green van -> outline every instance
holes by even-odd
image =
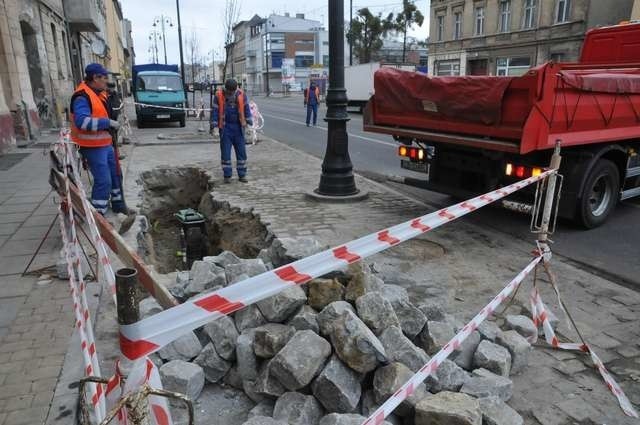
[[[177,65],[146,64],[144,65],[134,65],[133,70],[133,92],[136,105],[136,116],[139,129],[149,122],[179,122],[181,128],[186,125],[186,110],[171,109],[167,108],[184,108],[186,100],[183,83],[179,73]]]

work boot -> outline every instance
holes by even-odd
[[[231,177],[224,177],[223,181],[226,185],[227,184],[231,183]]]
[[[248,183],[248,180],[246,176],[241,176],[243,177],[239,177],[239,181],[243,183]]]

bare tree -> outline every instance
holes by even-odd
[[[191,69],[191,82],[195,84],[195,78],[199,64],[201,56],[200,51],[200,42],[199,37],[195,30],[192,30],[186,40],[186,45],[187,59],[189,62]]]
[[[225,8],[223,18],[223,25],[225,45],[226,55],[223,70],[223,81],[226,80],[228,62],[233,53],[234,42],[233,37],[233,28],[240,16],[241,0],[225,0]]]

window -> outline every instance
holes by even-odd
[[[456,40],[462,38],[462,12],[457,12],[453,14],[454,18],[453,20],[454,24],[454,31],[453,38]]]
[[[329,66],[329,55],[323,55],[323,65],[327,67]]]
[[[138,75],[136,83],[137,90],[142,91],[152,91],[161,92],[163,91],[176,92],[183,91],[182,82],[179,76],[163,75]]]
[[[51,23],[51,28],[52,36],[54,47],[54,52],[57,66],[58,76],[61,79],[65,78],[64,77],[62,69],[60,53],[59,48],[57,35],[54,23]]]
[[[510,28],[511,0],[504,0],[500,2],[499,32],[509,32]]]
[[[531,61],[529,57],[522,57],[518,58],[497,58],[497,76],[518,76],[522,75],[529,70],[531,65]]]
[[[444,16],[440,15],[441,16],[437,16],[437,40],[439,41],[443,41],[444,33]]]
[[[570,0],[558,0],[557,6],[556,23],[561,23],[569,21],[570,5]]]
[[[527,29],[529,28],[533,28],[536,26],[537,14],[537,0],[525,0],[523,22],[523,28]]]
[[[284,57],[284,52],[271,52],[271,67],[274,68],[281,68],[282,66],[282,61]]]
[[[314,61],[314,56],[310,55],[296,55],[295,58],[295,66],[299,68],[307,68],[313,65]]]
[[[436,75],[441,76],[460,76],[460,64],[459,60],[444,60],[442,61],[436,61]]]
[[[476,7],[475,10],[475,24],[474,35],[478,36],[479,35],[483,35],[484,33],[484,7]]]

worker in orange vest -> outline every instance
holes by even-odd
[[[230,183],[232,175],[231,149],[233,146],[236,156],[236,168],[240,182],[247,183],[247,162],[246,145],[244,132],[247,125],[252,125],[252,116],[247,96],[238,87],[238,83],[233,79],[229,79],[225,82],[224,90],[219,90],[213,100],[211,119],[211,132],[219,131],[221,152],[221,163],[225,183]]]
[[[305,95],[304,104],[306,107],[307,112],[306,117],[306,126],[309,127],[310,123],[311,115],[313,112],[313,126],[316,126],[317,121],[317,117],[319,98],[320,92],[314,81],[311,81],[309,88],[305,90]]]
[[[77,87],[71,98],[71,140],[80,147],[80,153],[86,160],[94,180],[91,197],[91,202],[97,211],[104,215],[108,209],[110,200],[112,210],[116,213],[129,213],[123,198],[120,176],[117,169],[110,129],[117,130],[120,126],[118,121],[111,119],[108,113],[107,96],[108,71],[101,65],[97,63],[91,63],[85,69],[85,78]]]

